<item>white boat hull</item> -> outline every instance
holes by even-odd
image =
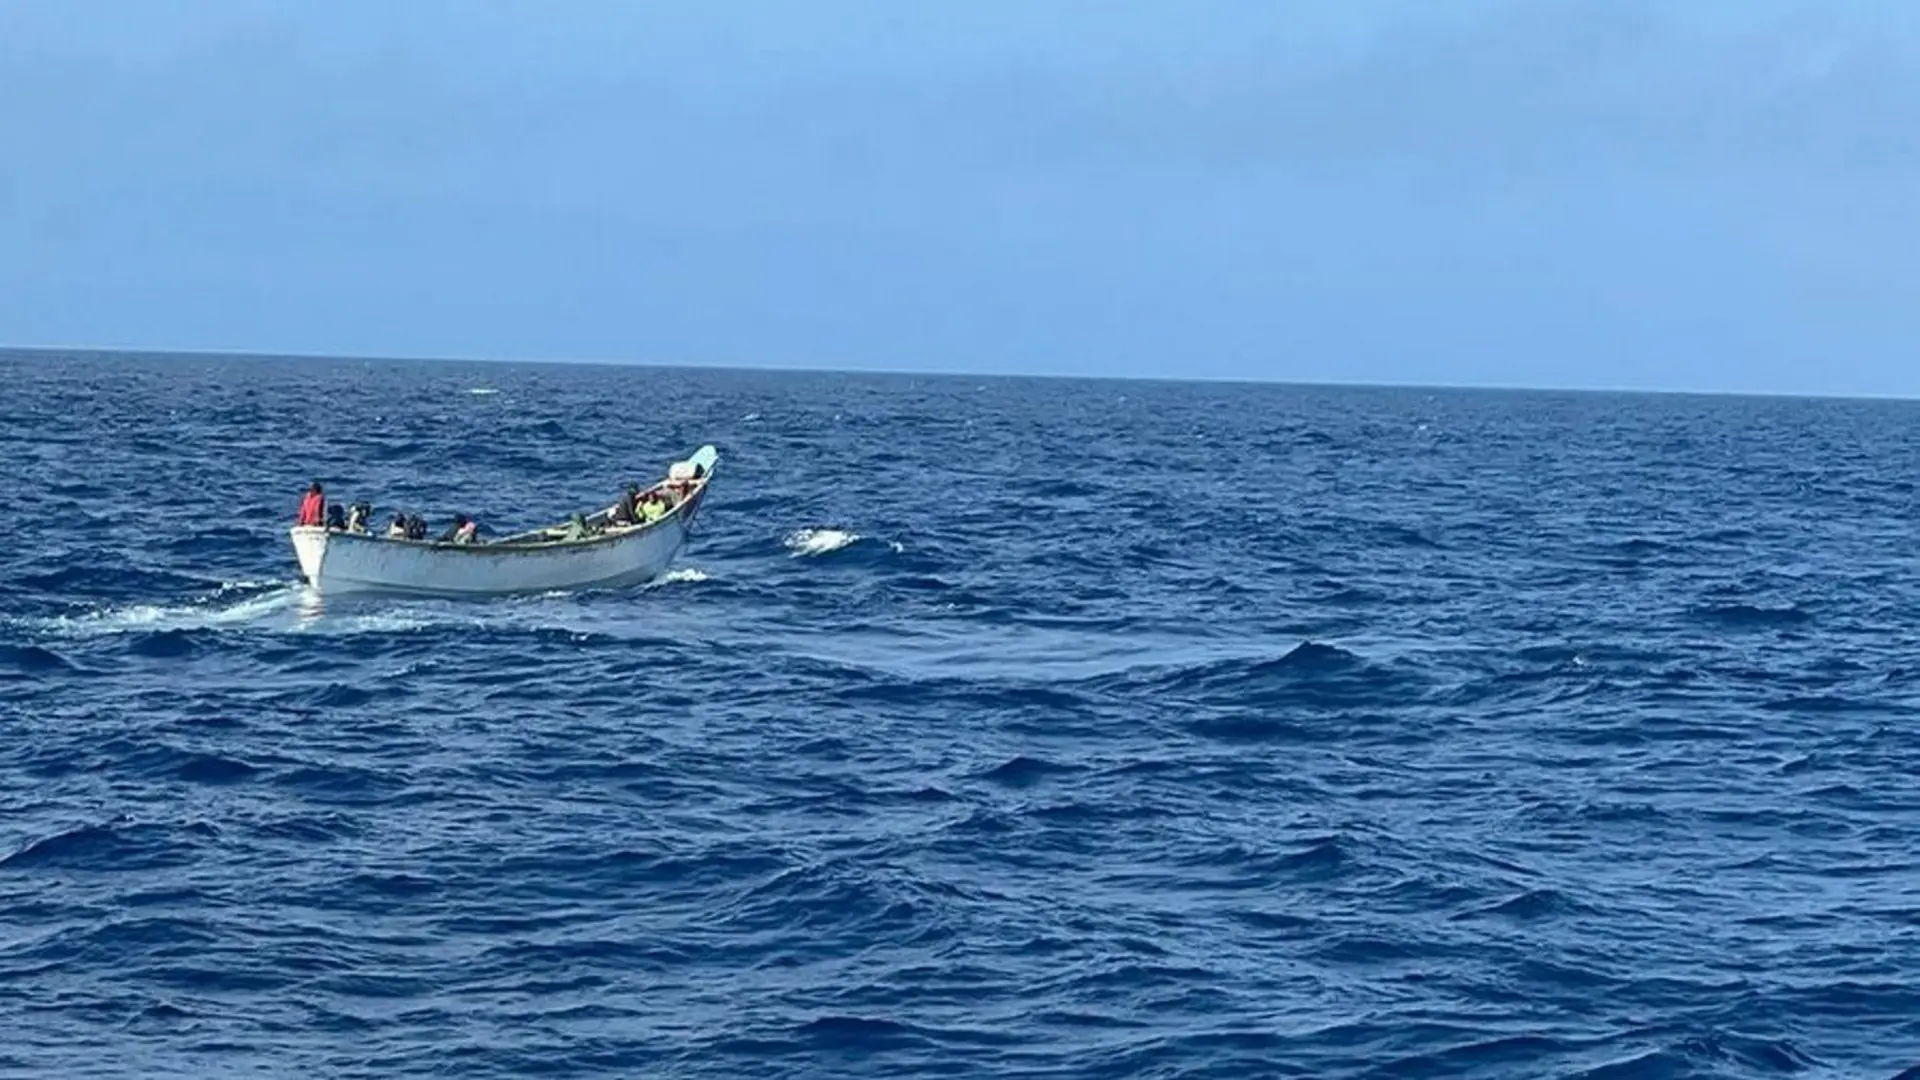
[[[614,530],[576,540],[525,544],[503,543],[464,545],[441,542],[411,541],[302,525],[291,529],[292,544],[307,586],[321,594],[372,592],[468,597],[629,586],[651,581],[665,571],[685,543],[707,489],[708,477],[664,518],[644,526]]]

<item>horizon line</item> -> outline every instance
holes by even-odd
[[[1167,383],[1174,384],[1418,391],[1747,398],[1830,401],[1920,402],[1920,394],[1851,392],[1819,392],[1614,386],[1536,385],[1497,383],[1399,383],[1376,381],[1305,380],[1251,376],[1174,376],[1073,374],[1057,372],[986,372],[940,369],[921,370],[883,367],[772,366],[764,364],[715,362],[669,362],[601,357],[463,356],[408,354],[290,352],[211,348],[156,348],[101,345],[0,345],[0,356],[49,353],[82,356],[147,356],[166,359],[190,358],[375,363],[476,364],[651,368],[663,370],[744,372],[770,374],[863,375],[952,379],[1025,379],[1058,381]]]

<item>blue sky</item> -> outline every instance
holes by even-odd
[[[1920,395],[1920,5],[1908,0],[1086,0],[689,2],[477,0],[3,0],[0,15],[0,343],[921,370]]]

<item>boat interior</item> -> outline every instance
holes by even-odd
[[[568,521],[485,541],[484,547],[547,545],[596,540],[646,531],[683,516],[683,511],[703,493],[711,476],[705,469],[687,469],[682,475],[680,467],[691,463],[676,463],[674,475],[638,493],[637,503],[663,496],[668,500],[668,508],[656,518],[628,524],[613,523],[613,507],[607,507],[588,515],[576,515]]]

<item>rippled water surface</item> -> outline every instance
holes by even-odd
[[[69,1076],[1010,1076],[1881,1077],[1920,1065],[1920,667],[1914,481],[1920,474],[1920,406],[1890,403],[927,378],[642,369],[11,354],[0,367],[0,1072]],[[470,602],[313,600],[300,592],[285,529],[310,478],[340,497],[515,529],[599,505],[707,441],[724,456],[695,538],[666,578],[638,590]]]

